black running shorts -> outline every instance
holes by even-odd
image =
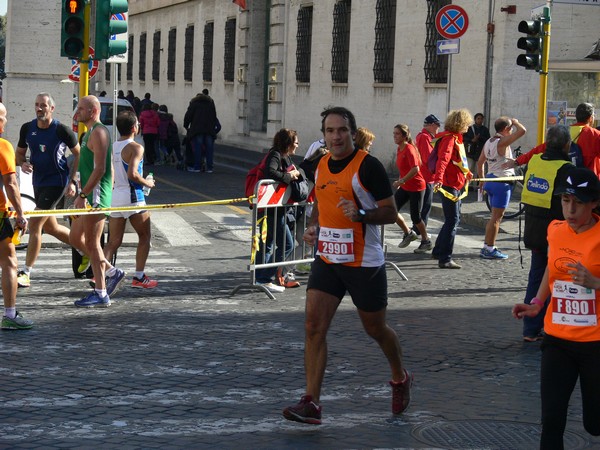
[[[359,310],[367,312],[377,312],[387,306],[387,281],[385,265],[378,267],[351,267],[340,264],[327,264],[318,256],[312,264],[311,271],[306,289],[316,289],[335,296],[341,300],[348,291],[354,304]]]
[[[11,223],[9,219],[7,218],[0,218],[0,241],[5,239],[8,238],[12,238],[14,231]]]
[[[62,196],[65,187],[53,186],[42,186],[40,187],[34,187],[34,193],[36,208],[43,210],[47,210],[51,208],[54,203],[58,199]],[[55,208],[62,209],[64,205],[64,196],[55,206]]]

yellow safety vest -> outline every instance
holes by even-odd
[[[536,154],[529,160],[527,171],[524,178],[524,188],[521,201],[526,204],[543,208],[550,209],[558,170],[565,164],[570,162],[563,160],[542,160],[540,154]]]

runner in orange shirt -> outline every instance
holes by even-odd
[[[541,382],[542,416],[542,432],[540,449],[562,449],[570,397],[579,377],[583,407],[583,424],[586,431],[597,437],[600,433],[600,217],[592,211],[600,205],[600,181],[593,171],[586,168],[570,167],[557,186],[554,194],[560,194],[564,220],[555,220],[548,226],[548,264],[536,296],[529,305],[521,303],[514,305],[512,315],[518,319],[537,316],[545,305],[544,299],[550,298],[544,319],[545,336],[542,343]]]

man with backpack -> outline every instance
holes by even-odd
[[[77,192],[77,183],[75,179],[78,167],[80,147],[76,135],[67,126],[52,118],[56,103],[48,92],[36,95],[35,104],[36,119],[22,125],[15,154],[17,164],[25,174],[32,174],[36,210],[45,210],[64,207],[64,196],[74,197]],[[29,287],[32,268],[40,253],[42,241],[42,231],[69,245],[69,230],[66,226],[59,224],[56,217],[48,216],[44,217],[31,217],[29,221],[29,238],[24,268],[17,273],[18,287]],[[74,156],[73,169],[69,170],[66,152],[68,148]],[[28,148],[31,153],[28,161],[26,154]]]
[[[433,200],[433,176],[428,167],[427,163],[430,155],[433,149],[432,140],[438,132],[441,124],[439,119],[432,113],[424,119],[423,128],[417,135],[415,139],[415,144],[420,155],[422,163],[420,167],[420,171],[423,175],[426,181],[426,185],[421,212],[421,218],[426,226],[427,224]],[[411,229],[419,236],[420,233],[416,226]]]

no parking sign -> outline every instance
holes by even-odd
[[[447,39],[454,39],[458,38],[464,34],[468,27],[468,16],[465,10],[459,6],[455,5],[447,5],[439,10],[436,16],[435,23],[438,33],[443,37]]]
[[[89,50],[89,59],[90,59],[88,67],[88,79],[92,79],[97,72],[99,64],[97,60],[93,59],[95,55],[94,49],[90,45]],[[68,77],[71,81],[76,82],[80,82],[80,61],[73,59],[72,64],[71,71]]]

